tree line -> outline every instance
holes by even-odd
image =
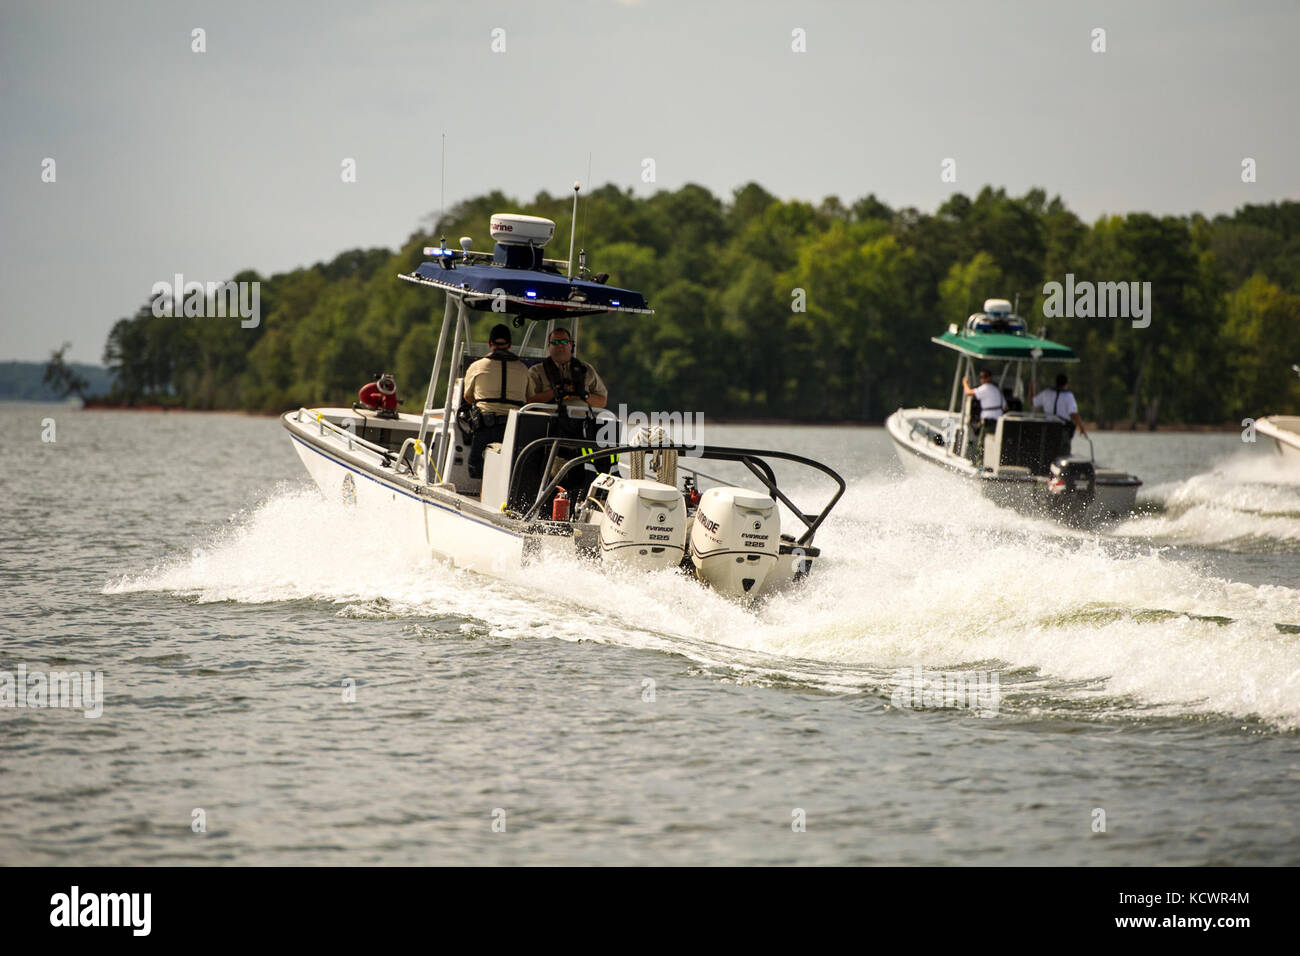
[[[1074,348],[1082,360],[1069,374],[1085,416],[1106,426],[1155,428],[1158,424],[1222,424],[1276,412],[1300,412],[1300,380],[1289,367],[1300,360],[1300,202],[1244,206],[1229,217],[1113,215],[1088,224],[1039,188],[1017,198],[987,186],[973,198],[955,193],[932,215],[913,208],[892,209],[872,195],[846,206],[833,195],[817,203],[779,200],[752,182],[725,200],[694,184],[644,197],[608,184],[581,200],[578,239],[592,271],[609,272],[611,284],[645,292],[655,316],[594,316],[583,321],[579,349],[610,384],[612,403],[644,410],[703,411],[713,418],[880,422],[899,405],[947,406],[953,355],[928,341],[994,297],[1016,300],[1031,329]],[[527,212],[557,221],[549,256],[567,254],[572,198],[542,193],[526,204],[496,192],[463,202],[409,237],[399,250],[358,248],[316,265],[266,277],[247,270],[232,280],[261,282],[261,322],[250,329],[231,319],[154,317],[151,301],[112,327],[103,355],[115,378],[109,401],[272,412],[304,405],[350,402],[371,373],[383,369],[396,374],[408,410],[419,409],[443,311],[442,294],[395,279],[423,262],[422,247],[471,235],[476,249],[491,250],[487,223],[492,212]],[[1043,318],[1044,285],[1070,275],[1093,282],[1151,282],[1151,323],[1138,330],[1126,318]],[[476,312],[473,332],[480,339],[501,316]]]

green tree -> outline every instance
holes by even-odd
[[[53,389],[62,399],[73,393],[85,402],[89,382],[68,365],[64,357],[72,343],[66,342],[58,349],[53,351],[45,367],[42,382]]]

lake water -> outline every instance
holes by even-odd
[[[0,670],[103,672],[102,715],[67,707],[0,707],[0,864],[856,863],[860,864],[1300,864],[1300,470],[1286,471],[1266,444],[1244,445],[1236,434],[1099,434],[1097,458],[1141,474],[1147,513],[1100,532],[1080,533],[1000,510],[951,480],[905,478],[882,429],[710,426],[708,441],[785,449],[824,460],[847,478],[850,490],[816,539],[825,556],[803,588],[747,609],[674,574],[610,576],[569,560],[494,580],[405,556],[310,484],[278,420],[237,416],[105,412],[0,404],[1,569]],[[954,677],[998,694],[963,707]],[[951,692],[926,704],[936,673]],[[56,441],[42,441],[43,420],[53,418]]]

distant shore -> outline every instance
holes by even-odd
[[[117,412],[144,412],[178,414],[223,414],[265,418],[277,417],[290,409],[276,412],[266,412],[238,409],[194,409],[156,404],[114,405],[92,402],[77,410]],[[759,418],[750,419],[710,418],[712,424],[729,426],[736,425],[771,426],[789,427],[794,426],[808,426],[859,429],[875,429],[884,427],[883,422],[835,421],[812,422],[804,420]],[[1239,433],[1242,427],[1234,423],[1217,424],[1161,424],[1153,431],[1167,433]],[[1125,425],[1103,428],[1092,422],[1084,422],[1089,432],[1109,433],[1140,432],[1151,433],[1144,424],[1132,429]],[[50,405],[75,407],[69,403],[14,400],[3,400],[8,404]]]

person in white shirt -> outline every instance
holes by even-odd
[[[967,378],[963,377],[962,382],[964,394],[974,396],[980,405],[980,427],[976,448],[975,465],[982,466],[985,435],[993,433],[996,428],[997,421],[1006,409],[1005,399],[997,385],[993,383],[991,371],[984,369],[979,372],[980,386],[972,389]]]
[[[1086,437],[1087,433],[1078,410],[1077,402],[1069,388],[1068,376],[1063,373],[1057,375],[1054,388],[1049,388],[1033,397],[1033,407],[1037,410],[1054,415],[1067,423],[1066,436],[1063,449],[1063,454],[1068,454],[1074,433],[1076,429]]]

